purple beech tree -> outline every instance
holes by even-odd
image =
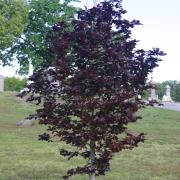
[[[79,11],[76,17],[68,21],[69,25],[64,22],[60,22],[54,25],[53,30],[47,35],[47,39],[49,46],[49,52],[53,57],[53,62],[36,71],[30,78],[31,84],[28,85],[28,90],[23,92],[21,97],[29,93],[28,101],[35,101],[42,106],[35,115],[39,122],[48,126],[48,130],[50,134],[45,133],[40,135],[40,139],[51,141],[53,136],[58,137],[60,141],[63,141],[77,148],[77,151],[71,151],[64,149],[59,150],[62,156],[67,156],[69,160],[75,156],[81,156],[87,160],[83,167],[76,167],[67,171],[64,179],[76,174],[89,174],[90,180],[94,180],[96,176],[103,175],[110,170],[110,161],[115,153],[122,151],[124,149],[131,149],[137,146],[139,142],[144,142],[144,133],[134,135],[127,127],[128,123],[132,123],[141,118],[135,114],[139,109],[145,106],[145,102],[137,97],[150,87],[146,83],[148,74],[158,65],[159,59],[164,53],[157,48],[147,51],[140,49],[136,49],[137,40],[131,38],[131,29],[140,24],[138,20],[128,21],[122,17],[127,12],[121,8],[121,0],[109,0],[99,4],[95,7]]]

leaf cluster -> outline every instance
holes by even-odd
[[[4,87],[5,91],[15,91],[19,92],[20,91],[24,88],[25,88],[26,84],[27,84],[27,80],[26,78],[22,79],[21,79],[14,77],[6,77],[4,81]]]
[[[3,54],[2,58],[5,65],[11,63],[15,56],[20,66],[19,74],[27,74],[29,67],[29,61],[33,65],[34,69],[38,69],[40,67],[44,64],[50,62],[51,58],[46,51],[48,46],[45,41],[46,34],[52,27],[55,23],[61,20],[66,21],[68,16],[73,16],[76,10],[76,8],[70,5],[71,0],[65,0],[63,3],[58,0],[30,0],[28,4],[28,8],[29,10],[28,14],[27,23],[20,37],[16,39],[12,46],[7,49]]]
[[[0,58],[3,54],[3,51],[7,48],[11,46],[16,39],[19,38],[23,31],[26,23],[27,23],[28,9],[23,0],[0,0]]]

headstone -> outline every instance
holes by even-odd
[[[35,124],[35,119],[30,119],[32,120],[26,119],[19,121],[16,123],[17,126],[22,127],[34,126]]]
[[[4,90],[4,78],[1,74],[0,76],[0,92],[3,92]]]
[[[156,92],[154,88],[151,88],[150,91],[150,95],[149,100],[158,100],[158,95],[156,95]]]
[[[171,97],[171,90],[169,85],[166,85],[166,90],[162,100],[164,102],[173,102],[172,98]]]
[[[158,98],[158,95],[156,95],[156,92],[154,87],[152,87],[150,90],[150,97],[148,99],[149,101],[156,100],[157,102]],[[151,82],[150,83],[152,86],[155,86],[155,82],[154,84],[153,79],[151,76]]]

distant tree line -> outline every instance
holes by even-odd
[[[4,90],[7,91],[18,91],[22,90],[25,86],[27,82],[27,79],[25,78],[21,79],[14,77],[6,77],[4,81]]]
[[[170,80],[172,81],[165,81],[161,83],[156,83],[156,92],[158,96],[159,99],[163,99],[162,98],[165,93],[166,89],[166,85],[169,85],[171,88],[171,96],[174,101],[179,102],[180,102],[180,81],[176,81]],[[5,88],[4,86],[5,91],[19,91],[24,88],[27,82],[27,79],[25,78],[21,79],[14,77],[6,77],[4,83]],[[147,98],[149,93],[148,92],[144,92],[144,97]]]
[[[171,96],[174,101],[179,102],[180,102],[180,81],[172,80],[168,81],[165,81],[161,83],[157,83],[156,86],[156,92],[159,98],[159,99],[163,99],[162,98],[165,93],[166,89],[166,85],[169,85],[171,88]]]

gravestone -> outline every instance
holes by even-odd
[[[0,76],[0,92],[3,92],[4,90],[4,78],[1,74]]]
[[[150,84],[153,86],[150,90],[150,97],[148,99],[149,101],[156,100],[157,102],[158,98],[158,94],[157,96],[156,93],[154,86],[155,88],[155,82],[154,84],[153,79],[151,76],[151,80]]]
[[[158,95],[156,95],[156,92],[154,88],[151,88],[150,91],[150,95],[149,99],[150,101],[154,100],[158,100]]]
[[[173,102],[172,98],[171,97],[171,90],[169,85],[166,85],[166,90],[164,95],[162,99],[163,102]]]
[[[16,125],[20,127],[24,127],[33,126],[35,125],[35,119],[30,119],[32,120],[26,119],[16,122]]]

